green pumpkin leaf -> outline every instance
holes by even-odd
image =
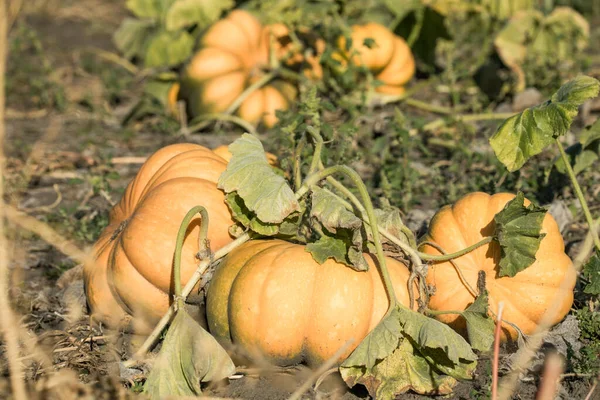
[[[457,368],[452,368],[464,364],[468,364],[474,367],[477,357],[473,352],[470,346],[464,338],[447,325],[434,319],[408,309],[409,308],[400,308],[400,316],[404,332],[414,340],[418,346],[421,353],[433,363],[450,367],[444,372],[457,378],[468,379],[472,373],[471,369]]]
[[[177,0],[171,6],[166,13],[165,22],[166,29],[170,31],[174,31],[194,25],[197,25],[200,29],[204,29],[219,19],[224,11],[232,8],[236,3],[232,0]]]
[[[113,36],[113,41],[118,50],[123,54],[125,58],[130,59],[134,57],[138,57],[143,56],[146,40],[151,33],[154,27],[153,23],[146,21],[130,18],[125,18]]]
[[[126,6],[128,10],[130,10],[133,14],[139,18],[151,19],[156,21],[160,19],[164,12],[167,7],[171,4],[173,0],[126,0]]]
[[[466,341],[447,325],[399,305],[389,313],[359,345],[354,351],[340,366],[340,373],[347,384],[351,387],[359,383],[365,385],[373,398],[393,398],[409,390],[413,390],[421,394],[448,394],[456,383],[456,379],[471,379],[477,364],[477,358]]]
[[[384,317],[380,323],[365,337],[361,343],[350,356],[346,359],[342,365],[346,367],[364,366],[369,369],[373,368],[377,361],[381,361],[393,352],[398,346],[402,333],[398,309],[394,309],[388,316]]]
[[[600,157],[600,118],[593,125],[582,131],[579,142],[569,147],[565,151],[570,159],[574,172],[576,175],[593,165]],[[560,173],[565,174],[567,173],[563,158],[559,158],[554,165]]]
[[[350,388],[360,383],[365,386],[372,397],[378,399],[392,399],[410,390],[420,394],[437,395],[450,394],[457,382],[454,378],[442,374],[435,370],[427,360],[415,349],[408,338],[402,338],[400,344],[391,354],[371,368],[360,366],[350,366],[343,364],[340,368],[341,376]]]
[[[168,67],[177,65],[182,63],[191,55],[194,44],[194,40],[190,34],[184,31],[178,32],[168,32],[165,31],[157,33],[149,39],[148,45],[145,51],[144,65],[149,68],[158,67]]]
[[[337,196],[327,189],[314,186],[312,189],[312,205],[310,213],[311,217],[318,219],[321,224],[331,233],[336,233],[336,228],[359,229],[362,227],[362,220],[353,213],[347,209]]]
[[[390,207],[385,209],[375,209],[375,213],[378,223],[378,225],[391,235],[399,239],[403,242],[416,248],[416,239],[413,233],[403,223],[399,209],[394,207]],[[370,230],[368,230],[369,234],[369,239],[371,239]]]
[[[259,139],[247,133],[240,138],[233,142],[229,147],[232,157],[226,169],[219,178],[218,187],[227,193],[236,192],[243,200],[245,205],[250,211],[254,212],[259,220],[265,223],[280,223],[293,212],[300,211],[300,205],[292,190],[284,178],[276,173],[269,164],[262,145]]]
[[[218,381],[226,378],[235,372],[235,366],[226,352],[210,334],[206,331],[184,310],[179,310],[168,330],[159,353],[144,385],[144,391],[152,399],[162,399],[168,396],[193,396],[201,393],[200,382]]]
[[[265,223],[257,219],[256,215],[249,210],[245,205],[243,200],[235,191],[226,195],[225,200],[231,212],[234,219],[246,228],[247,228],[261,235],[268,236],[273,236],[279,234],[279,226],[275,224]]]
[[[588,281],[584,289],[584,293],[595,295],[600,295],[600,250],[596,250],[595,254],[593,255],[583,267],[583,275]]]
[[[501,259],[499,265],[498,277],[508,276],[512,277],[535,262],[535,255],[545,234],[541,233],[542,222],[546,214],[546,209],[533,205],[533,203],[526,207],[524,205],[524,196],[522,192],[519,192],[516,197],[505,205],[504,209],[494,216],[494,220],[496,224],[496,237],[501,247]]]
[[[323,264],[327,259],[331,258],[340,263],[348,263],[347,256],[347,245],[340,239],[332,236],[324,235],[317,240],[306,245],[305,250],[311,253],[314,260],[320,264]]]
[[[475,300],[462,314],[466,321],[467,332],[469,341],[473,349],[483,352],[490,350],[494,340],[494,335],[495,323],[488,315],[488,295],[487,291],[483,291]]]
[[[542,151],[545,147],[554,142],[555,138],[564,135],[568,130],[574,118],[577,114],[578,107],[587,100],[597,96],[600,88],[600,82],[592,77],[580,76],[562,86],[549,100],[541,105],[528,109],[504,121],[495,134],[490,138],[490,143],[497,157],[511,172],[520,169],[528,159]]]
[[[361,230],[351,230],[342,228],[338,228],[335,235],[325,231],[317,241],[307,244],[306,250],[310,252],[315,260],[321,264],[329,258],[333,258],[338,262],[343,263],[352,268],[358,271],[364,271],[368,270],[368,264],[365,259],[362,249],[363,242]]]

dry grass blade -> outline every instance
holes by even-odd
[[[494,348],[492,368],[492,378],[491,399],[496,400],[497,398],[498,379],[499,363],[500,344],[502,327],[502,317],[504,306],[504,302],[499,302],[498,306],[497,317],[496,325],[494,335]]]
[[[5,224],[4,215],[7,209],[3,207],[0,211],[0,324],[6,345],[6,355],[8,360],[13,397],[17,400],[25,400],[27,397],[20,364],[18,360],[19,355],[18,328],[16,319],[11,307],[9,299],[9,289],[8,248],[5,233]],[[0,5],[0,199],[4,199],[4,171],[5,159],[4,150],[5,128],[4,121],[5,99],[5,76],[7,44],[7,19],[8,15],[7,4],[3,1]]]
[[[313,372],[305,382],[292,393],[288,400],[299,400],[306,391],[310,389],[314,382],[318,380],[320,376],[328,372],[338,361],[341,356],[345,353],[348,348],[354,341],[353,339],[350,339],[341,347],[337,350],[335,354],[321,365],[318,369]]]
[[[55,247],[60,251],[74,260],[80,263],[86,264],[92,262],[91,256],[80,249],[46,224],[32,217],[17,210],[13,207],[8,205],[4,205],[4,212],[7,219],[24,229],[25,229],[38,235],[48,243]]]
[[[589,392],[585,399],[586,400],[591,400],[596,388],[597,388],[598,382],[600,379],[600,374],[595,381],[592,387],[591,387]]]
[[[498,399],[502,400],[506,400],[510,399],[516,388],[519,380],[519,375],[530,363],[533,357],[542,344],[544,338],[548,332],[556,316],[559,306],[563,300],[563,296],[560,295],[555,297],[553,302],[544,314],[536,330],[529,338],[526,345],[521,348],[516,355],[516,359],[512,371],[506,376],[502,380],[499,388]],[[593,236],[589,231],[574,263],[574,270],[579,273],[584,262],[594,247]],[[565,278],[558,289],[558,293],[565,293],[569,282]],[[600,219],[597,219],[592,228],[597,230],[600,223]]]
[[[556,353],[550,353],[546,359],[541,383],[535,400],[553,400],[555,397],[558,385],[560,381],[562,373],[564,369],[564,364],[561,356]]]

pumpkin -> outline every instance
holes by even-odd
[[[233,240],[228,233],[228,228],[233,222],[222,191],[217,188],[216,182],[228,164],[225,160],[207,148],[194,144],[175,144],[163,148],[152,155],[144,164],[129,185],[120,201],[110,212],[109,224],[103,231],[93,249],[95,263],[85,266],[83,274],[86,294],[92,318],[113,327],[131,329],[141,334],[149,332],[168,309],[171,301],[170,295],[173,284],[172,267],[176,237],[183,217],[193,206],[202,205],[207,209],[210,218],[208,233],[211,250],[217,250]],[[197,268],[197,261],[194,256],[199,250],[198,243],[200,216],[193,219],[184,242],[181,270],[182,281],[184,285]],[[194,302],[194,295],[187,299]]]
[[[207,292],[206,305],[208,326],[214,337],[227,348],[235,347],[253,355],[258,355],[278,365],[292,365],[305,360],[310,366],[315,366],[332,357],[336,351],[350,339],[354,341],[339,361],[345,359],[380,321],[388,308],[389,302],[373,256],[365,255],[369,265],[369,271],[358,272],[330,258],[320,266],[304,246],[276,239],[272,240],[252,240],[233,250],[216,269]],[[398,300],[403,304],[408,304],[409,298],[407,287],[409,272],[403,263],[387,257],[386,263],[391,275]]]
[[[353,25],[350,37],[352,42],[349,48],[345,37],[340,37],[338,45],[343,57],[337,57],[343,64],[347,59],[355,65],[362,65],[369,69],[377,80],[381,81],[382,85],[375,88],[376,92],[384,94],[401,94],[405,91],[404,86],[413,76],[415,72],[415,60],[408,45],[404,40],[382,25],[375,23],[369,23],[362,25]]]
[[[516,324],[525,335],[533,333],[543,315],[558,295],[561,299],[556,317],[552,322],[557,323],[567,314],[573,302],[573,292],[576,276],[571,260],[565,253],[564,243],[556,222],[548,212],[543,219],[542,231],[545,235],[536,254],[536,261],[529,267],[519,272],[513,277],[498,277],[501,248],[496,240],[453,260],[468,284],[476,291],[479,271],[485,271],[490,310],[496,315],[499,301],[504,303],[503,320]],[[501,211],[507,203],[515,197],[513,194],[503,193],[492,195],[476,192],[464,196],[453,205],[444,207],[436,213],[431,222],[425,239],[435,243],[448,253],[456,252],[476,243],[485,237],[494,235],[495,229],[494,215]],[[464,310],[473,302],[474,297],[450,262],[435,262],[430,266],[427,276],[427,283],[435,288],[435,294],[430,298],[429,308],[436,310]],[[465,330],[465,318],[452,314],[437,316],[440,320],[451,325],[461,333]],[[517,339],[517,332],[512,326],[503,323],[503,338]],[[437,250],[426,244],[422,249],[427,254],[440,254]],[[564,290],[559,289],[563,280],[567,280]],[[526,199],[526,205],[531,203]]]
[[[180,84],[178,82],[174,82],[170,87],[168,91],[167,98],[167,109],[169,114],[179,119],[178,96],[180,88]]]
[[[192,58],[182,72],[180,97],[186,101],[188,115],[192,118],[200,115],[225,112],[247,87],[264,76],[264,69],[268,67],[270,43],[270,37],[265,33],[265,29],[255,17],[243,10],[234,10],[225,18],[212,25],[201,39],[201,48]],[[268,128],[276,124],[275,110],[286,110],[297,94],[294,87],[282,81],[276,81],[255,91],[243,101],[238,111],[240,117],[252,123],[263,122]],[[274,52],[279,52],[277,47]]]

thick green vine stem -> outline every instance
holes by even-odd
[[[201,220],[199,238],[199,250],[201,253],[206,251],[206,246],[208,235],[208,230],[209,218],[207,210],[202,206],[195,206],[187,213],[183,219],[177,234],[175,251],[174,256],[174,296],[178,307],[180,308],[184,306],[184,299],[182,295],[182,290],[180,270],[182,250],[186,232],[191,221],[198,212],[201,216]]]
[[[454,253],[439,255],[433,255],[425,253],[419,252],[419,256],[422,260],[431,261],[441,262],[446,261],[457,258],[470,252],[480,247],[493,241],[496,238],[493,236],[489,236],[474,244],[466,248],[461,250]],[[420,247],[424,244],[422,244],[418,247]]]
[[[570,163],[570,161],[559,139],[560,138],[556,138],[556,143],[559,149],[561,156],[570,179],[572,183],[583,210],[595,247],[600,251],[600,239],[597,231],[595,227],[594,221],[591,214],[583,193],[576,178],[575,174]]]
[[[378,226],[373,206],[366,187],[358,173],[349,167],[344,165],[330,166],[309,176],[305,180],[303,187],[309,188],[332,174],[341,173],[347,176],[356,186],[364,204],[371,229],[375,246],[381,274],[390,302],[389,312],[399,304],[396,296],[386,263],[380,236],[377,227]]]

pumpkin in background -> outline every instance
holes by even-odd
[[[542,231],[545,235],[536,254],[536,260],[531,266],[511,277],[497,277],[501,251],[498,241],[494,241],[453,260],[473,290],[477,290],[478,273],[482,269],[486,274],[486,287],[489,295],[490,310],[496,315],[499,301],[504,302],[503,319],[515,324],[526,334],[533,333],[544,313],[552,304],[555,298],[560,296],[561,300],[556,318],[551,323],[557,323],[568,313],[573,302],[573,292],[576,276],[571,260],[565,253],[563,239],[554,219],[548,212],[543,220]],[[513,194],[503,193],[492,195],[475,191],[458,200],[454,205],[442,207],[432,219],[425,239],[435,243],[448,253],[456,252],[476,243],[485,237],[494,235],[495,229],[494,215],[501,211],[507,203],[515,197]],[[430,298],[429,308],[436,310],[464,310],[474,301],[474,296],[463,282],[455,269],[450,262],[432,262],[427,275],[427,283],[435,288],[435,294]],[[465,318],[452,314],[436,316],[442,321],[449,324],[459,331],[465,331]],[[509,336],[513,339],[517,338],[517,331],[507,324],[503,324],[504,340]],[[438,251],[429,245],[425,245],[421,248],[425,253],[439,255]],[[564,291],[558,290],[563,280],[568,280]],[[525,205],[531,204],[527,199]]]
[[[201,205],[207,209],[210,218],[208,234],[212,251],[217,250],[233,240],[228,233],[228,228],[233,222],[222,191],[218,190],[216,183],[227,164],[225,160],[207,148],[194,144],[175,144],[163,148],[152,155],[143,165],[136,176],[129,184],[120,202],[111,210],[109,222],[94,247],[95,263],[84,267],[84,280],[87,299],[93,319],[116,328],[128,324],[133,316],[133,326],[124,326],[140,334],[148,333],[167,310],[170,304],[173,283],[172,268],[177,233],[184,215],[194,206]],[[186,283],[197,267],[198,240],[200,216],[191,221],[184,244],[181,265],[182,283]],[[194,296],[190,296],[189,301],[194,301]]]
[[[404,86],[413,76],[415,72],[415,60],[409,47],[404,40],[382,25],[375,23],[368,23],[363,25],[353,25],[350,37],[352,42],[349,49],[345,37],[339,37],[338,46],[342,54],[341,61],[343,65],[347,60],[356,65],[362,65],[369,69],[377,80],[382,81],[382,85],[375,88],[376,92],[384,94],[402,94],[405,90]]]
[[[204,114],[221,113],[226,111],[246,88],[264,76],[264,69],[268,66],[270,46],[270,36],[265,33],[265,29],[255,17],[243,10],[234,10],[224,19],[218,21],[210,27],[201,39],[201,48],[192,58],[182,73],[180,98],[186,101],[188,115],[190,119]],[[276,124],[275,110],[286,110],[297,95],[294,87],[282,81],[275,81],[255,91],[243,101],[238,111],[240,117],[252,123],[263,122],[268,128]],[[280,49],[276,48],[274,52],[278,53]]]
[[[258,354],[279,365],[292,365],[304,360],[313,367],[328,359],[351,338],[355,340],[340,360],[345,359],[380,321],[387,310],[389,301],[373,257],[366,255],[370,271],[358,272],[329,258],[323,265],[318,264],[304,246],[279,240],[252,240],[231,251],[216,270],[210,283],[206,298],[207,316],[210,332],[226,347],[236,346],[251,354]],[[409,302],[407,286],[409,271],[401,262],[386,257],[386,262],[393,282],[398,300],[405,305]]]
[[[167,109],[170,115],[171,115],[177,119],[179,119],[178,98],[179,93],[180,89],[180,85],[178,82],[174,82],[170,87],[168,91],[167,98]]]

